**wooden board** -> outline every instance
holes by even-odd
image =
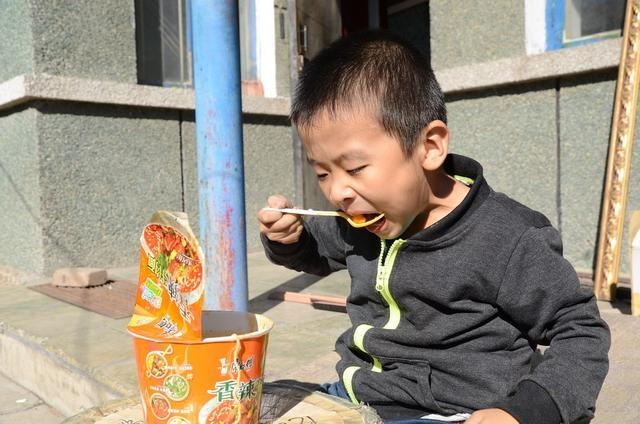
[[[124,318],[131,315],[134,307],[137,284],[131,281],[120,280],[118,281],[109,281],[105,284],[88,288],[62,287],[54,286],[50,283],[28,287],[31,289],[57,299],[108,317],[116,319]]]
[[[307,293],[303,293],[287,291],[275,291],[269,294],[269,299],[276,300],[280,300],[306,304],[312,305],[315,308],[329,310],[346,313],[346,298],[344,297],[329,296]]]

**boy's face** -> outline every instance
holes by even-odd
[[[430,198],[430,190],[423,166],[423,149],[417,146],[409,158],[403,153],[399,141],[384,130],[372,114],[363,112],[353,112],[332,120],[326,113],[316,119],[313,125],[300,131],[300,135],[307,152],[308,159],[317,174],[320,187],[327,199],[336,207],[351,215],[363,214],[370,218],[382,212],[386,217],[366,228],[383,239],[392,239],[402,235],[409,236],[423,228],[422,220]]]

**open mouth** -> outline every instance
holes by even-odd
[[[384,213],[377,212],[369,213],[354,213],[348,214],[342,211],[337,212],[346,219],[348,220],[349,224],[356,228],[364,228],[368,229],[373,227],[375,223],[383,221],[385,216]]]
[[[386,223],[386,219],[387,218],[383,217],[369,225],[365,227],[368,230],[372,232],[376,232],[380,230],[384,225],[385,221]],[[361,215],[364,216],[366,221],[371,220],[376,218],[381,214],[379,213],[370,213],[369,214],[365,214]]]
[[[361,217],[362,221],[365,222],[369,220],[373,219],[379,216],[381,214],[379,213],[367,213],[365,214],[361,214],[356,216]]]

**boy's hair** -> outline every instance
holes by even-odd
[[[335,41],[304,66],[299,78],[292,103],[291,119],[299,129],[311,126],[320,113],[328,112],[330,117],[336,117],[339,112],[359,107],[374,113],[378,121],[387,132],[400,140],[402,149],[407,156],[412,152],[421,130],[434,120],[440,120],[446,123],[446,109],[442,92],[427,59],[416,49],[403,39],[388,32],[379,30],[358,33]]]

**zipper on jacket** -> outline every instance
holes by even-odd
[[[406,241],[397,238],[386,252],[386,244],[385,240],[381,240],[381,246],[380,255],[378,259],[375,288],[377,292],[381,295],[388,305],[389,309],[389,318],[383,329],[395,329],[399,324],[401,314],[398,305],[391,295],[389,287],[389,281],[396,256],[400,248]],[[365,335],[373,326],[365,324],[361,324],[354,330],[353,341],[355,346],[363,352],[368,354],[372,359],[373,363],[371,371],[376,372],[382,372],[382,366],[380,360],[365,350],[364,345],[364,341]],[[352,392],[352,380],[355,370],[344,375],[343,381],[346,387]]]
[[[384,261],[383,260],[386,244],[385,240],[381,240],[381,254],[379,260],[375,287],[389,306],[389,319],[383,328],[388,329],[395,329],[399,325],[400,317],[400,309],[390,293],[389,284],[392,269],[398,252],[400,248],[405,242],[405,240],[397,239],[391,245]]]

